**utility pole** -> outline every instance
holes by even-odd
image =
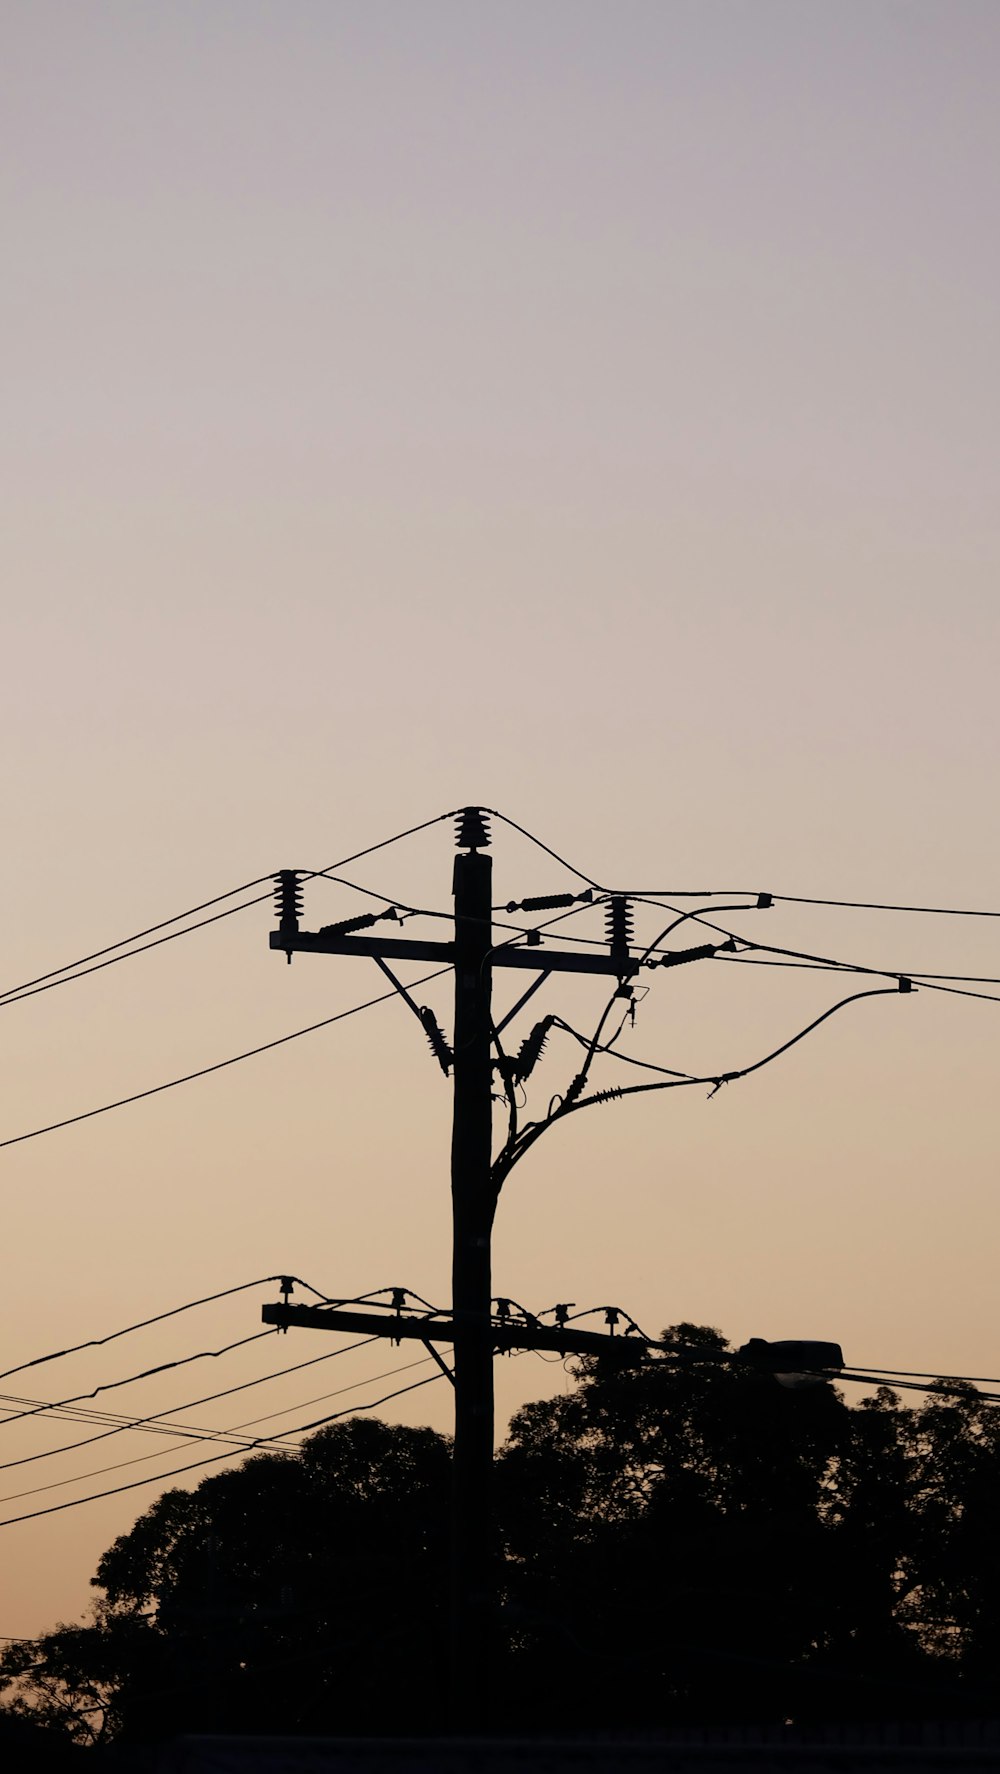
[[[450,1595],[450,1654],[454,1723],[469,1730],[489,1721],[491,1563],[493,1558],[491,1492],[494,1439],[491,1242],[495,1203],[492,1181],[492,1053],[491,1042],[492,922],[492,858],[484,851],[489,839],[480,812],[470,808],[463,816],[457,841],[466,848],[455,857],[453,878],[455,927],[454,1101],[451,1164],[453,1224],[452,1301],[454,1319],[466,1329],[454,1348],[455,1397]]]
[[[539,929],[521,929],[494,947],[490,834],[484,810],[469,806],[458,815],[453,881],[454,938],[446,942],[360,934],[383,920],[399,922],[396,907],[323,926],[315,933],[301,930],[302,890],[299,872],[284,870],[275,878],[279,924],[269,943],[291,960],[294,952],[364,956],[373,959],[420,1022],[443,1072],[453,1072],[452,1192],[453,1242],[451,1319],[423,1318],[415,1325],[401,1316],[359,1315],[377,1335],[419,1337],[453,1380],[455,1401],[450,1589],[450,1687],[452,1728],[468,1733],[489,1728],[489,1678],[494,1634],[492,1477],[494,1442],[493,1361],[497,1348],[554,1348],[566,1353],[617,1353],[632,1360],[634,1347],[657,1348],[645,1339],[570,1331],[563,1318],[554,1332],[534,1319],[513,1327],[506,1300],[493,1312],[491,1269],[492,1228],[499,1191],[513,1163],[552,1121],[590,1102],[622,1094],[619,1090],[582,1097],[590,1064],[599,1048],[596,1034],[586,1059],[555,1111],[517,1137],[515,1086],[525,1080],[540,1056],[553,1017],[535,1026],[512,1061],[500,1042],[505,1027],[554,971],[609,976],[615,981],[613,997],[632,1001],[632,981],[641,965],[674,966],[733,948],[733,940],[659,953],[654,961],[633,952],[631,905],[621,893],[599,894],[606,903],[606,945],[570,950],[547,946]],[[431,1010],[419,1007],[388,964],[397,959],[440,962],[455,969],[454,1047],[449,1046]],[[286,1303],[263,1309],[264,1323],[348,1330],[360,1317],[326,1307],[293,1307]],[[536,977],[497,1025],[492,1016],[492,974],[496,967],[530,971]],[[582,893],[540,896],[511,903],[506,910],[532,912],[595,902],[590,889]],[[503,1082],[510,1118],[506,1144],[492,1154],[493,1071]],[[434,1351],[434,1342],[449,1342],[455,1351],[452,1371]],[[607,1313],[612,1332],[617,1313]]]

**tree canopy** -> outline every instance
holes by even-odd
[[[980,1715],[991,1711],[1000,1633],[1000,1417],[974,1390],[908,1408],[886,1389],[853,1408],[829,1384],[794,1393],[742,1364],[667,1357],[636,1366],[595,1359],[577,1363],[571,1393],[520,1410],[497,1460],[497,1728],[511,1729],[651,1728],[676,1722]],[[61,1627],[0,1657],[0,1689],[14,1713],[60,1724],[77,1740],[168,1735],[178,1730],[412,1733],[442,1724],[450,1444],[435,1432],[356,1418],[314,1433],[296,1455],[261,1454],[188,1490],[167,1491],[102,1557],[93,1581],[100,1594],[88,1625]],[[684,1324],[666,1334],[672,1349],[716,1355],[727,1347],[717,1332]]]

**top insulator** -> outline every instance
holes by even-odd
[[[467,807],[457,816],[456,827],[456,844],[458,848],[473,850],[489,847],[491,840],[488,820],[481,809],[476,807]]]

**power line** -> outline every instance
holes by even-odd
[[[886,1386],[893,1390],[906,1390],[934,1396],[960,1397],[969,1402],[1000,1403],[1000,1392],[986,1393],[971,1391],[962,1383],[951,1383],[945,1378],[933,1383],[919,1382],[907,1379],[879,1377],[871,1373],[844,1371],[833,1376],[838,1380],[879,1387]]]
[[[940,916],[1000,919],[1000,910],[963,908],[864,901],[774,893],[770,897],[776,902],[848,909],[858,909]],[[495,808],[482,810],[499,819],[588,885],[602,892],[610,891],[605,885],[597,882],[512,818]],[[675,897],[719,897],[731,894],[759,893],[759,889],[728,888],[724,889],[683,889],[658,887],[647,889],[620,889],[628,897],[643,897],[653,894]]]
[[[60,977],[41,976],[46,983],[34,984],[28,989],[18,989],[0,998],[0,1010],[88,976],[120,962],[126,961],[175,939],[181,938],[263,902],[272,896],[268,893],[229,908],[181,929],[173,931],[118,954],[112,953],[105,959],[88,966],[77,965],[77,971],[59,970]]]
[[[858,909],[941,916],[1000,919],[1000,910],[985,910],[936,906],[865,902],[804,896],[796,896],[774,893],[772,898],[783,903],[801,904],[835,908]]]
[[[60,1401],[47,1402],[12,1398],[6,1402],[24,1403],[34,1408],[15,1412],[0,1420],[0,1424],[36,1414],[48,1413],[79,1422],[97,1421],[113,1426],[103,1428],[101,1433],[58,1448],[45,1450],[10,1461],[0,1463],[0,1471],[59,1454],[107,1438],[111,1435],[159,1421],[163,1417],[200,1406],[254,1387],[347,1353],[364,1346],[374,1339],[365,1338],[330,1354],[299,1362],[234,1386],[225,1388],[195,1400],[143,1418],[132,1418],[104,1411],[91,1411],[77,1401],[96,1396],[96,1392],[82,1394]],[[186,1365],[205,1356],[216,1356],[272,1334],[266,1330],[218,1350],[204,1351],[101,1386],[96,1391],[110,1390],[132,1383],[178,1366]],[[332,1300],[307,1284],[302,1282],[324,1305],[364,1304],[373,1299],[371,1294],[357,1296],[350,1300]],[[410,1290],[391,1288],[372,1290],[377,1293],[388,1292],[395,1296],[401,1294],[416,1299],[432,1313],[436,1310]],[[285,1280],[298,1279],[284,1276],[268,1278]],[[94,1345],[81,1343],[77,1348],[86,1348]],[[160,1316],[167,1317],[173,1315],[168,1313]],[[124,1331],[113,1334],[123,1335]],[[13,1368],[10,1372],[21,1371]]]
[[[317,1031],[396,997],[396,991],[390,991],[308,1026],[187,1074],[70,1117],[0,1141],[0,1149],[30,1140],[112,1111],[225,1069],[313,1032]],[[450,968],[441,968],[413,982],[410,989],[415,989],[449,972]]]
[[[270,891],[188,927],[134,949],[128,946],[178,923],[273,878],[272,871],[140,931],[65,965],[0,992],[0,1008],[54,987],[142,953],[176,937],[183,936],[270,899]],[[322,876],[429,828],[452,815],[445,813],[407,829],[317,871],[302,871],[306,879]],[[129,953],[114,955],[118,949],[129,949]]]
[[[774,1061],[837,1012],[850,1004],[869,997],[896,994],[890,986],[853,993],[829,1007],[794,1035],[757,1061],[743,1068],[695,1077],[673,1076],[650,1083],[612,1087],[571,1098],[553,1098],[555,1106],[543,1120],[527,1123],[515,1144],[506,1149],[495,1162],[502,1167],[503,1179],[546,1130],[557,1121],[584,1108],[651,1091],[705,1084],[714,1086],[709,1095],[714,1096],[724,1085],[746,1077]]]
[[[1000,976],[980,976],[961,974],[943,974],[906,968],[895,970],[877,970],[865,969],[848,962],[806,962],[761,959],[755,961],[750,954],[720,954],[713,958],[730,963],[735,962],[743,965],[793,970],[833,972],[837,973],[879,971],[885,977],[907,977],[922,983],[941,981],[974,984],[1000,984]],[[749,948],[757,947],[747,939]]]
[[[233,1426],[227,1431],[168,1423],[162,1423],[156,1433],[196,1442],[231,1441],[237,1446],[251,1450],[258,1445],[258,1440],[244,1437],[239,1432],[244,1429],[314,1405],[415,1368],[428,1365],[432,1358],[427,1356],[368,1377],[332,1391]],[[147,1454],[112,1463],[107,1466],[0,1497],[0,1504],[74,1484],[83,1483],[112,1471],[162,1458],[165,1450],[161,1448]],[[286,1439],[270,1438],[279,1451],[299,1452],[303,1444],[289,1439],[298,1432],[290,1429]],[[356,1344],[334,1352],[339,1355],[348,1353],[348,1348],[363,1346]],[[365,1345],[377,1339],[363,1339]]]
[[[11,1518],[0,1519],[0,1527],[10,1525],[73,1508],[189,1472],[234,1457],[231,1448],[222,1452],[144,1479],[137,1480],[77,1499],[52,1505]],[[303,1434],[358,1411],[372,1410],[394,1398],[441,1380],[444,1374],[436,1373],[360,1406],[349,1407],[283,1433],[292,1434]],[[259,1437],[251,1446],[260,1448],[281,1437]]]
[[[992,1376],[974,1376],[952,1373],[945,1374],[927,1370],[905,1370],[880,1368],[871,1364],[860,1363],[851,1365],[862,1369],[869,1374],[899,1375],[908,1379],[925,1379],[933,1381],[943,1381],[947,1380],[975,1385],[981,1384],[1000,1387],[1000,1377]]]
[[[924,989],[988,1001],[1000,1002],[1000,996],[968,990],[960,986],[943,983],[930,974],[910,973],[865,965],[807,951],[799,951],[745,937],[715,922],[699,911],[683,915],[744,946],[744,950],[774,955],[831,969],[896,980],[910,979],[919,981]],[[664,909],[675,912],[677,908],[649,896],[632,896],[644,898],[645,903],[660,905]],[[722,956],[723,961],[734,958]]]
[[[497,809],[483,808],[483,812],[488,813],[519,833],[535,846],[547,854],[579,879],[599,892],[608,892],[607,888],[583,872],[536,836],[514,820]]]
[[[264,874],[89,954],[0,992],[0,1008],[83,977],[209,925],[269,899],[268,892],[161,937],[157,933],[273,878]],[[872,902],[773,893],[769,897],[780,903],[956,917],[1000,918],[1000,911],[994,910]],[[454,816],[445,813],[406,829],[322,869],[302,871],[303,878],[339,879],[332,872]],[[608,890],[512,818],[495,809],[487,810],[597,891],[605,894]],[[626,897],[640,898],[659,893],[680,897],[702,897],[755,889],[626,889]],[[391,898],[345,880],[344,885],[391,905]],[[130,948],[132,943],[142,943],[142,947]],[[406,908],[412,916],[418,908]],[[156,941],[141,942],[152,935]],[[426,916],[444,915],[424,912]]]
[[[57,1456],[131,1430],[140,1430],[165,1418],[265,1384],[270,1381],[333,1359],[367,1345],[374,1338],[364,1338],[327,1354],[296,1363],[241,1383],[144,1417],[130,1417],[104,1410],[91,1410],[82,1405],[62,1406],[57,1404],[47,1407],[58,1418],[83,1423],[101,1423],[105,1425],[98,1434],[85,1437],[73,1442],[0,1463],[0,1471]],[[3,1402],[24,1404],[38,1402],[14,1398],[4,1398]]]
[[[770,898],[775,903],[808,905],[837,909],[855,909],[942,916],[978,918],[1000,918],[1000,910],[990,910],[860,901],[812,896],[795,896],[767,890]],[[669,898],[702,897],[712,898],[738,894],[758,893],[758,889],[729,888],[723,889],[681,889],[674,887],[633,888],[617,889],[628,897],[637,898],[659,895]]]
[[[103,1392],[120,1388],[203,1359],[217,1359],[233,1351],[274,1335],[273,1331],[265,1330],[234,1341],[218,1348],[200,1350],[192,1354],[155,1365],[128,1376],[99,1384],[91,1390],[56,1401],[13,1412],[0,1419],[0,1427],[11,1422],[74,1404],[94,1397]]]
[[[264,1277],[230,1287],[185,1303],[143,1320],[132,1323],[102,1337],[89,1339],[72,1346],[37,1357],[0,1372],[0,1381],[15,1374],[80,1352],[87,1349],[100,1347],[133,1333],[200,1307],[257,1287],[292,1280],[322,1301],[326,1296],[299,1277],[278,1274]]]
[[[0,1005],[7,1001],[15,1001],[19,995],[31,995],[32,989],[75,970],[168,927],[252,888],[273,877],[263,875],[186,910],[123,939],[13,987],[0,991]],[[264,895],[248,903],[257,904],[270,895]],[[237,911],[245,908],[237,907],[231,909]]]
[[[197,1429],[193,1426],[162,1424],[156,1429],[149,1431],[169,1441],[186,1440],[190,1442],[225,1443],[237,1450],[251,1451],[256,1444],[251,1438],[242,1435],[236,1430]],[[36,1486],[22,1492],[9,1494],[0,1498],[1,1503],[87,1480],[119,1468],[161,1458],[167,1453],[174,1453],[175,1449],[161,1447],[148,1454],[127,1459],[86,1473]],[[277,1443],[278,1451],[297,1452],[300,1444],[292,1440],[290,1438]]]
[[[222,1070],[308,1034],[319,1030],[390,999],[395,996],[395,992],[388,992],[333,1016],[228,1058],[179,1077],[81,1113],[0,1141],[0,1149],[48,1134],[115,1110]],[[712,922],[702,911],[677,914],[679,918],[688,918],[746,945],[747,949],[787,957],[786,965],[792,964],[792,957],[804,964],[810,964],[817,970],[824,968],[834,971],[849,971],[880,977],[897,979],[904,977],[921,980],[929,989],[992,1002],[1000,1002],[1000,996],[968,990],[958,985],[946,984],[945,980],[956,980],[976,977],[960,975],[937,975],[914,972],[903,974],[899,971],[865,966],[850,962],[843,962],[771,945],[753,942]],[[525,935],[548,927],[562,919],[554,918],[542,925],[531,927],[507,926]],[[411,990],[443,975],[449,969],[440,969],[413,982]],[[587,946],[605,947],[598,939],[574,938],[570,936],[567,940],[587,944]],[[577,912],[591,908],[582,905],[561,916],[572,916]],[[743,958],[739,956],[721,956],[720,959],[738,962]],[[645,951],[647,955],[656,951],[656,944],[651,944]],[[422,911],[414,914],[424,916],[445,915]],[[379,894],[372,894],[386,903],[394,903]],[[744,964],[768,965],[763,961],[753,963],[744,960]],[[995,983],[991,977],[984,979],[982,983]],[[647,898],[636,894],[626,896],[633,898]],[[326,871],[314,871],[318,877]],[[420,830],[425,828],[421,826],[410,829]],[[650,899],[648,903],[661,903]],[[79,973],[71,977],[83,977]],[[232,910],[246,909],[242,906]],[[18,999],[8,999],[10,1003]],[[244,904],[260,903],[255,901]],[[433,821],[424,824],[437,823]],[[664,907],[671,910],[676,908]]]
[[[923,989],[992,1002],[1000,1002],[1000,996],[971,990],[956,984],[948,984],[931,974],[911,973],[872,967],[852,962],[842,962],[833,958],[736,937],[735,940],[745,943],[748,950],[784,957],[811,964],[819,963],[823,968],[851,972],[884,978],[911,979],[918,981]]]
[[[0,1141],[1,1149],[48,1134],[113,1111],[225,1069],[397,997],[394,989],[315,1023],[210,1065],[87,1111]],[[790,957],[839,972],[849,971],[888,979],[913,978],[925,983],[927,989],[999,1003],[1000,996],[972,991],[941,983],[933,975],[906,974],[828,958],[754,942],[711,922],[701,913],[692,912],[684,915],[754,950]],[[411,983],[408,989],[412,990],[442,976],[451,970],[443,967]],[[740,957],[718,957],[731,961]],[[594,939],[594,946],[605,946]],[[692,1079],[697,1082],[712,1080]]]
[[[594,1048],[595,1053],[600,1053],[636,1067],[679,1079],[694,1081],[692,1074],[654,1064],[627,1054],[608,1044],[597,1043]],[[570,1034],[581,1046],[589,1050],[591,1046],[591,1040],[582,1034],[562,1018],[554,1017],[552,1026]]]

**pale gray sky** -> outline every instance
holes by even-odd
[[[502,807],[600,878],[1000,907],[996,827],[998,86],[1000,13],[992,0],[672,0],[344,3],[22,3],[2,19],[5,584],[6,976],[12,984],[272,867],[321,865],[440,810],[472,800]],[[922,996],[858,1006],[773,1070],[714,1099],[655,1099],[553,1134],[518,1174],[498,1221],[497,1284],[528,1304],[618,1299],[644,1321],[713,1321],[729,1334],[839,1336],[853,1359],[1000,1372],[995,1306],[997,1006]],[[387,1008],[200,1085],[4,1152],[7,1340],[17,1359],[245,1276],[289,1267],[348,1293],[398,1279],[433,1298],[447,1287],[447,1093],[404,1014]],[[267,953],[265,911],[4,1012],[5,1136],[158,1082],[372,995],[378,981],[332,961],[285,966]],[[744,1064],[833,1000],[827,980],[696,968],[656,979],[632,1051],[682,1067]],[[2,1532],[11,1634],[80,1610],[96,1555],[153,1491]],[[771,912],[768,939],[896,967],[1000,974],[994,925]],[[451,868],[445,832],[374,861],[363,882],[443,906]],[[500,899],[562,885],[545,860],[506,836],[496,846]],[[527,1359],[500,1371],[506,1408],[563,1380]],[[410,1414],[445,1425],[448,1405],[428,1387]],[[329,889],[315,922],[356,909]]]

